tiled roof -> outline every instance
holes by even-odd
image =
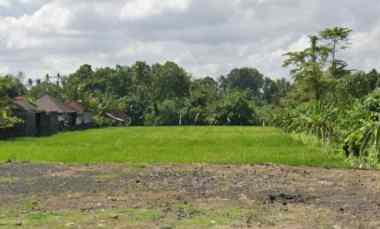
[[[31,103],[27,101],[24,97],[20,96],[15,98],[14,99],[14,104],[18,106],[20,108],[26,111],[33,112],[39,112],[39,111],[38,107]]]
[[[75,101],[67,101],[64,103],[65,107],[70,108],[70,109],[75,111],[79,113],[84,113],[86,110],[81,104]]]
[[[61,102],[59,100],[48,95],[46,95],[37,100],[37,105],[40,110],[47,112],[68,113],[75,113],[75,111],[68,107],[67,107]]]

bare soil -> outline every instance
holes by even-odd
[[[0,164],[0,228],[167,228],[328,228],[380,228],[380,173],[376,171],[346,170],[265,165],[255,166],[176,165],[158,166],[144,166],[136,167],[124,165],[61,165],[16,163]]]

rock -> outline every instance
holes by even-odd
[[[269,195],[269,199],[270,203],[274,203],[276,201],[282,202],[285,205],[284,203],[301,203],[305,202],[304,198],[299,194],[295,194],[281,193],[274,193],[276,194],[271,194]]]

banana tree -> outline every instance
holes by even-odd
[[[345,143],[346,151],[346,155],[353,154],[356,156],[367,157],[370,151],[372,150],[376,153],[376,157],[380,160],[380,91],[375,91],[363,102],[362,109],[363,118],[359,122],[359,126],[352,131],[347,137]]]

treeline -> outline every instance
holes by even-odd
[[[42,79],[33,80],[29,78],[26,85],[22,85],[17,77],[7,76],[2,78],[1,85],[8,85],[9,89],[3,95],[10,98],[20,95],[26,96],[32,101],[46,94],[64,100],[72,100],[80,102],[93,112],[98,126],[107,126],[120,125],[121,123],[108,117],[106,113],[122,114],[123,117],[128,116],[130,125],[138,126],[143,125],[261,125],[266,120],[264,113],[270,107],[279,103],[281,98],[285,96],[290,87],[290,83],[284,79],[276,80],[266,77],[256,69],[250,68],[234,69],[225,76],[221,76],[216,80],[210,77],[199,78],[193,77],[181,67],[172,61],[161,64],[148,65],[144,62],[137,62],[131,66],[119,66],[94,69],[89,65],[83,65],[75,72],[66,76],[57,75],[53,76],[47,75]]]

